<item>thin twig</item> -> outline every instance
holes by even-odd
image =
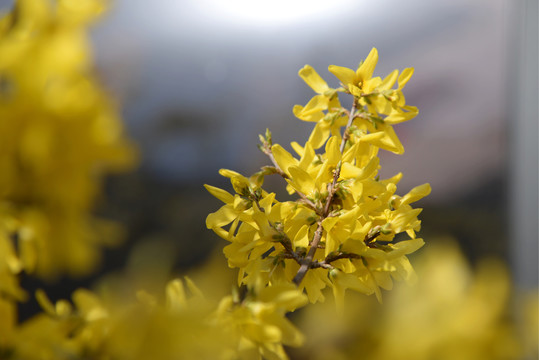
[[[323,212],[318,221],[318,226],[316,230],[307,256],[301,261],[301,265],[293,280],[294,283],[299,286],[309,269],[312,268],[314,257],[323,235],[323,228],[322,223],[324,219],[328,217],[330,210],[337,188],[337,184],[342,165],[342,161],[340,161],[335,169],[332,182],[328,187],[328,194]],[[355,101],[349,113],[349,118],[345,129],[340,147],[341,155],[344,151],[345,145],[349,138],[349,130],[354,120],[356,109],[356,104]]]
[[[359,255],[354,253],[338,252],[339,253],[334,253],[330,254],[322,261],[315,261],[311,264],[311,268],[318,268],[331,269],[335,268],[330,264],[333,262],[342,259],[359,259],[362,257]]]
[[[332,262],[342,259],[357,259],[361,258],[361,256],[357,254],[353,253],[343,252],[336,252],[338,253],[334,253],[328,254],[328,255],[324,260],[323,262],[330,264]]]
[[[376,239],[380,234],[381,236],[381,231],[379,230],[377,230],[373,232],[366,235],[364,241],[365,244],[370,247],[374,247],[374,243]]]
[[[300,267],[293,280],[296,285],[299,285],[305,276],[311,265],[312,265],[313,259],[319,243],[322,237],[323,233],[322,221],[319,220],[317,229],[315,232],[312,244],[306,257],[302,259],[300,263],[301,263]]]

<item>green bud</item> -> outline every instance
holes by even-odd
[[[338,275],[340,271],[338,269],[334,268],[329,271],[328,275],[330,279],[336,279],[336,278]]]
[[[385,223],[380,229],[380,233],[384,235],[388,235],[392,233],[392,228],[391,223]]]
[[[267,127],[265,134],[265,135],[266,140],[271,147],[272,144],[272,135],[269,129]]]

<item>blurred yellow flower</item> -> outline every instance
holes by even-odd
[[[388,293],[382,306],[362,297],[348,298],[343,309],[344,317],[335,317],[333,307],[319,304],[306,308],[302,311],[299,326],[305,333],[307,341],[304,347],[294,351],[301,357],[316,359],[334,358],[338,359],[361,358],[370,360],[399,359],[429,360],[434,359],[518,359],[535,354],[538,344],[538,338],[526,338],[519,335],[524,331],[537,330],[537,300],[526,312],[526,323],[520,323],[511,309],[512,302],[519,308],[521,303],[518,294],[512,298],[515,290],[511,287],[509,275],[502,262],[491,259],[482,259],[475,270],[471,268],[453,241],[441,240],[431,242],[413,263],[420,280],[413,286],[401,286]],[[316,324],[325,324],[323,329]]]
[[[103,11],[106,0],[61,0],[52,2],[45,0],[17,0],[13,11],[0,19],[0,173],[0,217],[11,226],[0,226],[0,243],[13,238],[21,251],[8,256],[11,262],[18,260],[20,269],[11,268],[12,274],[20,271],[33,272],[42,277],[51,278],[65,271],[73,275],[88,274],[100,259],[100,246],[116,241],[118,229],[114,224],[95,218],[91,213],[95,198],[100,192],[101,180],[107,173],[128,168],[135,162],[133,146],[124,137],[121,123],[114,105],[95,79],[87,30],[88,23]]]

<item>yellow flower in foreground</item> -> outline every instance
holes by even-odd
[[[102,12],[105,4],[104,0],[20,0],[15,2],[15,10],[0,18],[0,173],[0,217],[14,225],[8,229],[0,225],[1,238],[17,239],[21,270],[49,278],[57,276],[64,271],[74,275],[88,274],[100,260],[100,246],[115,242],[119,234],[118,226],[94,217],[91,213],[94,201],[100,190],[102,178],[111,171],[123,170],[133,165],[135,156],[132,145],[123,135],[122,126],[115,107],[94,78],[91,49],[87,34],[87,24]]]
[[[307,342],[303,348],[295,351],[298,358],[321,359],[342,359],[363,358],[373,360],[392,359],[413,360],[442,359],[465,359],[474,360],[519,359],[534,354],[529,350],[537,351],[537,337],[528,339],[520,335],[529,329],[513,315],[511,309],[521,308],[521,299],[518,295],[511,299],[517,289],[511,288],[507,270],[501,262],[484,258],[473,271],[453,242],[432,242],[414,261],[420,281],[414,286],[399,286],[386,296],[383,306],[364,297],[351,295],[344,303],[342,310],[344,316],[335,316],[334,307],[323,304],[313,305],[302,311],[299,326],[305,333]],[[532,310],[526,315],[537,325],[537,303],[535,303],[535,318],[530,317]]]

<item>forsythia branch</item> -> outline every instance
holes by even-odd
[[[323,212],[318,223],[318,227],[315,232],[311,246],[307,255],[301,262],[301,266],[292,281],[297,285],[300,284],[309,269],[312,268],[313,259],[323,235],[322,221],[328,217],[337,187],[337,183],[340,175],[342,164],[340,160],[334,172],[332,183],[328,187],[328,194]],[[349,129],[352,125],[354,118],[356,107],[355,101],[349,113],[349,118],[341,141],[340,150],[341,156],[344,151],[345,146],[350,136],[349,133]]]

